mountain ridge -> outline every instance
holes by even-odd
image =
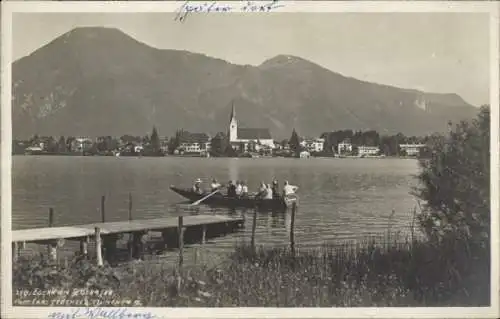
[[[12,66],[13,86],[13,137],[26,137],[34,134],[47,135],[121,135],[126,134],[145,135],[154,124],[162,135],[170,135],[179,128],[214,134],[219,131],[226,131],[231,102],[236,105],[239,123],[247,127],[269,127],[275,138],[288,137],[293,127],[302,135],[317,136],[323,132],[341,129],[375,129],[383,133],[401,132],[411,135],[419,135],[445,130],[447,121],[472,118],[478,110],[454,93],[431,93],[363,81],[334,72],[318,64],[296,56],[281,54],[266,60],[257,66],[235,64],[203,54],[181,50],[157,49],[133,38],[117,28],[83,27],[74,29],[56,38],[32,53],[14,62]]]

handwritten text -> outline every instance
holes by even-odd
[[[190,13],[219,13],[242,12],[269,12],[280,7],[285,7],[279,0],[273,0],[266,3],[262,2],[248,1],[243,1],[237,4],[221,3],[214,1],[200,3],[200,2],[185,1],[176,11],[175,20],[184,22]]]
[[[157,317],[150,312],[146,312],[130,310],[126,308],[102,308],[98,307],[94,308],[90,307],[86,307],[84,308],[79,308],[73,309],[67,312],[53,312],[49,314],[49,318],[58,319],[80,319],[78,318],[102,319],[106,318],[113,319],[152,319]]]

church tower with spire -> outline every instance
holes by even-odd
[[[238,126],[237,121],[235,115],[235,111],[234,102],[232,105],[232,109],[230,118],[229,129],[229,138],[230,142],[236,142],[238,139],[238,133],[237,135],[238,130]]]

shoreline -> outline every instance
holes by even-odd
[[[221,158],[244,159],[257,160],[277,158],[284,159],[294,159],[298,160],[319,159],[332,159],[336,160],[355,159],[372,159],[370,160],[379,159],[413,159],[417,160],[422,158],[421,157],[411,156],[343,156],[312,156],[308,158],[289,157],[283,156],[271,156],[249,157],[240,157],[218,156],[212,156],[208,157],[200,155],[167,155],[163,156],[135,155],[124,155],[120,156],[108,155],[101,155],[97,154],[93,155],[71,154],[45,154],[11,154],[11,156],[47,156],[70,157],[108,157],[123,158],[127,157],[136,158],[167,158],[171,157],[178,158],[190,158],[215,159]]]

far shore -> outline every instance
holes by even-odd
[[[143,155],[139,154],[135,155],[123,155],[117,156],[113,155],[95,154],[67,153],[37,153],[33,154],[12,154],[12,156],[65,156],[88,157],[132,157],[137,158],[148,157],[165,157],[194,158],[203,158],[207,159],[220,158],[228,158],[247,159],[258,160],[274,158],[306,160],[311,159],[373,159],[419,159],[419,157],[413,156],[342,156],[311,156],[307,158],[303,158],[287,156],[266,156],[250,157],[242,156],[238,157],[220,156],[205,156],[196,154],[174,155],[176,154],[160,155],[161,156],[155,155],[154,156],[148,155]]]

